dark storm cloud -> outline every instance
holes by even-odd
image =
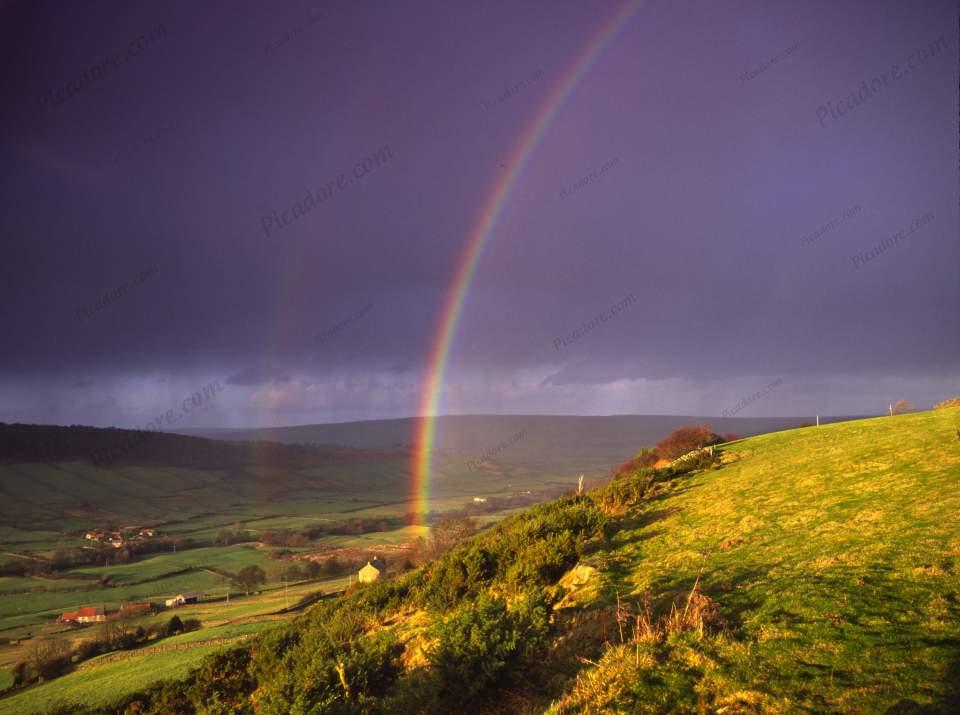
[[[424,366],[468,235],[491,187],[503,179],[513,146],[613,6],[538,2],[489,6],[418,4],[293,6],[175,3],[168,5],[7,3],[0,12],[0,128],[3,258],[0,264],[0,391],[5,416],[131,424],[219,375],[232,388],[194,420],[325,419],[395,416],[416,411]],[[870,384],[932,396],[960,374],[957,193],[957,66],[957,5],[944,1],[913,7],[888,1],[865,13],[858,4],[644,4],[604,50],[550,121],[510,192],[479,261],[454,341],[444,410],[685,412],[729,409],[778,378],[785,384],[744,409],[784,413],[829,402],[840,413],[858,412],[874,398]],[[95,380],[96,403],[64,396],[62,386]],[[590,322],[626,296],[635,300],[614,319]],[[135,278],[152,265],[162,268],[144,282]]]
[[[229,375],[226,379],[226,383],[230,385],[247,386],[254,386],[276,381],[277,382],[285,383],[290,381],[290,376],[279,371],[276,368],[264,365],[258,365],[245,368],[236,373]]]

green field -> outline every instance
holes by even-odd
[[[9,669],[5,668],[0,668],[0,692],[2,692],[13,685],[14,682],[13,675]]]
[[[70,703],[94,704],[109,702],[113,697],[141,689],[158,680],[183,677],[207,655],[228,646],[221,644],[205,644],[201,642],[186,650],[145,653],[139,656],[115,661],[73,672],[48,684],[32,688],[16,694],[0,702],[7,713],[33,713],[42,712],[54,706],[64,706]]]
[[[101,566],[78,566],[55,573],[0,577],[0,669],[14,665],[38,637],[66,640],[74,646],[93,633],[94,626],[75,628],[56,622],[61,613],[83,606],[105,606],[109,613],[125,602],[150,601],[157,603],[180,592],[200,591],[206,601],[175,611],[182,618],[197,618],[205,625],[196,637],[206,640],[208,630],[230,623],[261,620],[312,592],[344,589],[353,570],[323,582],[284,587],[280,573],[296,559],[312,553],[347,553],[348,560],[403,546],[428,533],[427,526],[396,526],[412,508],[408,486],[409,453],[401,450],[304,449],[269,458],[262,449],[211,444],[212,464],[222,457],[242,461],[236,469],[196,469],[182,464],[163,464],[161,460],[197,446],[201,441],[176,435],[158,435],[172,446],[145,458],[145,464],[125,463],[96,466],[82,459],[51,463],[27,462],[0,463],[0,561],[42,565],[59,554],[89,547],[83,532],[97,527],[135,525],[155,527],[162,539],[177,539],[184,547]],[[463,459],[439,454],[437,479],[430,507],[435,512],[458,510],[478,495],[508,495],[522,489],[538,492],[559,486],[557,473],[524,469],[522,477],[495,470],[480,474],[466,468]],[[307,544],[283,549],[257,544],[257,536],[266,530],[294,531],[336,521],[362,518],[390,519],[388,530],[369,533],[319,536]],[[269,578],[262,594],[242,599],[229,577],[250,564],[264,568]],[[244,532],[253,542],[214,547],[215,538],[224,530]],[[139,619],[142,626],[168,621],[170,612]],[[60,692],[56,681],[30,690],[43,696],[50,689]],[[108,674],[94,690],[125,681]],[[496,522],[502,514],[485,514],[480,521],[484,526]],[[65,683],[86,682],[88,677],[74,672]],[[53,427],[51,439],[62,438],[63,431]],[[139,688],[143,681],[133,679],[129,688]]]
[[[229,603],[223,601],[203,602],[178,608],[175,612],[181,619],[198,618],[205,626],[199,630],[172,637],[129,651],[117,651],[99,656],[86,662],[77,670],[51,682],[31,687],[0,701],[0,711],[14,713],[36,713],[62,703],[106,703],[142,688],[157,680],[182,677],[205,656],[259,632],[288,617],[274,613],[295,604],[302,597],[320,592],[330,593],[342,590],[347,584],[347,578],[272,588],[254,596],[233,598]],[[137,621],[143,625],[166,622],[174,612],[167,611]],[[8,672],[0,668],[0,691],[9,677]]]

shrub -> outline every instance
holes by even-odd
[[[622,464],[613,470],[613,477],[636,472],[642,469],[651,467],[657,462],[658,458],[656,451],[644,447],[641,451],[630,460]]]
[[[659,456],[665,459],[671,460],[681,456],[686,453],[719,442],[721,438],[713,432],[708,424],[698,426],[683,426],[659,442],[656,447],[656,451]]]
[[[469,540],[431,565],[425,573],[415,575],[419,580],[419,604],[438,610],[450,609],[463,599],[475,597],[481,590],[492,585],[508,586],[517,591],[530,587],[551,584],[575,563],[585,541],[601,532],[606,519],[601,510],[588,498],[564,497],[556,501],[540,505],[524,513],[504,520],[491,531]]]
[[[571,532],[558,532],[530,542],[517,554],[516,561],[512,563],[506,573],[504,582],[518,590],[528,587],[551,584],[558,580],[579,558],[581,544]]]
[[[181,619],[176,614],[169,619],[166,628],[166,634],[168,637],[183,632],[184,628],[184,625]]]
[[[604,514],[611,516],[619,515],[625,512],[627,508],[636,504],[645,497],[654,481],[651,469],[646,468],[631,476],[621,475],[593,493],[591,497]]]
[[[478,529],[476,520],[470,516],[458,517],[449,516],[441,519],[431,527],[429,541],[423,541],[420,545],[422,556],[428,559],[437,558],[454,548],[461,542],[476,533]]]
[[[461,704],[474,699],[493,684],[502,687],[504,679],[522,658],[534,655],[540,651],[545,641],[549,621],[546,603],[537,595],[525,595],[512,613],[500,597],[482,594],[475,602],[459,609],[449,618],[434,627],[433,634],[437,639],[437,645],[429,654],[430,663],[440,677],[442,698],[449,698]]]
[[[488,583],[495,573],[495,562],[488,551],[475,544],[443,557],[435,566],[424,588],[423,598],[426,603],[436,609],[445,609],[453,606],[465,598],[474,596]]]
[[[255,686],[255,681],[250,673],[250,652],[245,649],[234,649],[212,655],[204,660],[194,673],[194,680],[187,692],[187,697],[197,710],[209,715],[226,715],[243,711],[248,696]]]
[[[295,643],[289,644],[282,656],[257,653],[258,660],[266,655],[266,662],[257,663],[254,671],[264,677],[257,690],[258,709],[265,712],[313,712],[336,713],[366,712],[390,688],[400,671],[400,657],[402,646],[391,631],[383,631],[367,636],[367,618],[354,609],[346,607],[338,609],[326,609],[327,619],[317,627],[302,630]]]
[[[960,396],[955,396],[934,405],[932,409],[942,409],[954,407],[960,407]]]

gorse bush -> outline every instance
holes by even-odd
[[[385,694],[400,672],[400,657],[402,646],[391,631],[383,631],[366,637],[362,629],[336,633],[336,629],[314,631],[307,634],[296,647],[290,650],[274,672],[253,694],[260,709],[269,712],[303,713],[320,712],[356,712]]]
[[[506,602],[500,597],[483,594],[475,601],[455,611],[453,615],[437,624],[432,631],[438,642],[428,657],[441,685],[440,698],[444,700],[469,701],[493,685],[502,684],[511,669],[523,659],[537,655],[545,644],[549,626],[548,606],[540,594],[530,593],[521,598],[513,609],[508,609]]]
[[[655,482],[653,471],[647,468],[643,468],[632,474],[621,474],[612,481],[595,491],[591,496],[594,501],[605,515],[614,516],[622,514],[630,507],[641,501],[648,493]]]
[[[504,521],[490,532],[471,539],[430,566],[419,591],[419,604],[437,610],[447,610],[466,598],[473,598],[492,585],[500,586],[514,593],[552,583],[577,561],[586,541],[602,532],[606,516],[589,498],[564,497],[554,502],[544,504]]]
[[[657,462],[659,458],[656,451],[644,447],[640,452],[631,459],[617,467],[613,472],[613,476],[617,476],[635,472],[643,468],[647,468],[651,467]]]

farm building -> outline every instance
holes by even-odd
[[[367,562],[367,564],[358,571],[358,580],[362,583],[370,583],[379,579],[383,574],[385,570],[385,562],[376,555],[373,560]]]
[[[135,602],[131,603],[127,602],[121,603],[119,611],[119,615],[124,616],[136,616],[152,614],[156,611],[156,607],[154,603],[146,601],[144,602]]]
[[[105,609],[101,606],[99,607],[81,607],[76,611],[63,613],[60,617],[61,622],[87,623],[96,622],[102,622],[106,620]]]
[[[203,594],[199,592],[189,592],[185,593],[179,594],[171,598],[165,600],[165,606],[169,608],[183,606],[183,605],[197,603],[202,598]]]

